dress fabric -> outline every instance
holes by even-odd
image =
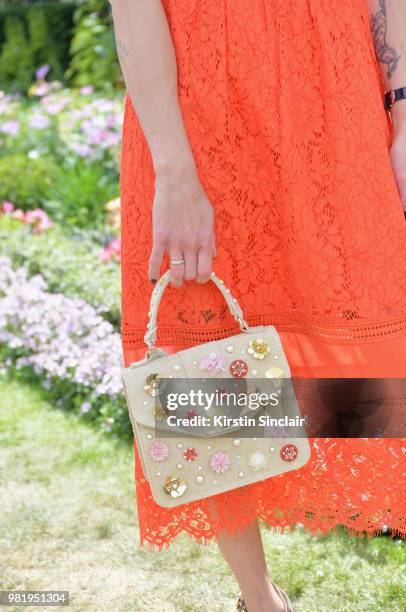
[[[276,325],[294,376],[406,377],[406,224],[389,154],[392,135],[391,121],[382,101],[384,89],[370,31],[367,0],[162,0],[174,43],[177,62],[180,106],[202,184],[214,208],[217,255],[212,267],[238,300],[249,325]],[[134,443],[136,492],[141,542],[156,550],[168,545],[182,530],[200,542],[208,542],[224,528],[232,532],[259,517],[275,528],[300,523],[312,531],[333,529],[341,523],[353,534],[374,533],[385,523],[396,533],[406,535],[406,506],[404,495],[406,444],[401,438],[384,439],[312,439],[312,456],[305,468],[209,498],[216,508],[215,519],[206,499],[170,509],[155,504]],[[125,366],[142,357],[152,286],[146,273],[152,245],[151,213],[154,191],[154,173],[151,155],[128,93],[125,102],[121,165],[121,206],[122,342]],[[171,351],[238,333],[239,329],[214,283],[186,282],[180,290],[168,285],[159,306],[157,344]],[[169,266],[166,255],[163,271]]]

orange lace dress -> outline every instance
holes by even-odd
[[[215,209],[216,254],[213,269],[237,297],[249,325],[275,325],[280,335],[294,376],[339,376],[406,377],[406,225],[389,155],[392,134],[390,118],[382,106],[383,87],[369,27],[369,18],[366,0],[163,0],[176,51],[180,105],[202,183]],[[352,534],[375,533],[384,523],[403,537],[406,533],[406,499],[404,495],[406,444],[402,439],[315,439],[311,441],[312,455],[308,464],[300,470],[211,497],[217,508],[216,519],[209,513],[207,500],[184,504],[172,510],[155,504],[134,443],[136,493],[141,543],[159,551],[183,531],[205,544],[224,528],[231,533],[258,517],[272,527],[284,527],[300,523],[313,532],[324,532],[344,524]],[[122,282],[122,342],[125,366],[144,355],[146,347],[143,341],[152,287],[146,275],[151,248],[151,212],[154,190],[154,172],[149,149],[128,94],[126,98],[121,160]],[[167,286],[158,313],[158,344],[172,351],[240,332],[215,284],[188,282],[180,289]]]

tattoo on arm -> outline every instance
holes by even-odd
[[[120,59],[124,59],[125,58],[129,55],[129,51],[126,45],[122,40],[118,39],[116,39],[116,44],[117,54]]]
[[[379,0],[380,9],[375,14],[371,16],[370,25],[373,36],[377,59],[381,62],[388,65],[387,77],[390,78],[394,72],[401,56],[397,54],[396,50],[387,43],[386,38],[387,25],[386,4],[385,5],[386,0]]]

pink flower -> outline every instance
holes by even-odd
[[[111,250],[115,252],[120,253],[121,247],[121,243],[120,238],[115,238],[110,242],[108,246]]]
[[[80,88],[80,94],[84,95],[88,95],[92,93],[94,90],[93,86],[89,85],[88,85]]]
[[[230,468],[231,462],[230,457],[225,453],[221,451],[218,451],[211,456],[209,464],[211,469],[217,474],[226,472]]]
[[[46,64],[37,69],[37,70],[35,74],[36,75],[36,79],[41,81],[45,79],[50,69],[50,66]]]
[[[150,457],[152,461],[164,461],[168,457],[170,450],[168,444],[162,441],[155,441],[149,445],[148,452]]]
[[[19,220],[24,221],[25,217],[24,211],[21,209],[17,209],[12,213],[12,217],[15,219]]]
[[[11,202],[5,201],[2,205],[2,211],[5,213],[9,213],[13,211],[14,210],[14,206]]]
[[[225,371],[226,360],[222,355],[218,355],[214,351],[207,356],[202,358],[199,367],[203,370],[207,370],[210,375],[221,372]]]
[[[107,249],[102,249],[99,253],[100,258],[104,261],[109,261],[111,256],[110,251]]]
[[[44,81],[38,81],[36,85],[32,88],[33,94],[39,97],[45,96],[49,91],[49,87],[50,87],[48,83]]]
[[[1,131],[12,136],[16,136],[19,133],[20,129],[20,125],[19,121],[15,120],[8,120],[3,123],[0,127],[0,131]]]

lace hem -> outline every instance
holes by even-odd
[[[209,544],[223,529],[232,535],[244,529],[255,519],[261,519],[269,529],[284,531],[289,528],[300,526],[314,535],[325,535],[343,526],[350,536],[375,536],[385,524],[391,531],[393,536],[406,538],[406,509],[401,487],[403,468],[403,457],[406,450],[401,440],[328,440],[312,439],[312,457],[309,463],[301,470],[273,478],[171,509],[158,506],[152,498],[149,484],[143,474],[137,447],[134,440],[136,498],[138,511],[140,546],[146,546],[151,551],[167,550],[175,538],[182,533],[199,544]],[[386,488],[383,494],[383,480],[386,480]],[[388,458],[392,464],[388,470]]]
[[[288,315],[276,314],[262,314],[248,316],[244,318],[250,326],[264,325],[274,325],[280,331],[290,331],[300,333],[305,333],[321,341],[340,343],[351,343],[355,344],[383,340],[391,338],[398,338],[406,335],[406,317],[388,320],[362,323],[348,323],[342,326],[334,324],[322,324],[312,321]],[[159,325],[157,335],[157,344],[176,345],[189,343],[194,344],[203,343],[240,333],[240,326],[236,324],[209,330],[205,328],[200,329]],[[141,348],[145,346],[144,340],[145,328],[132,328],[124,323],[122,323],[121,331],[123,348]]]
[[[144,547],[150,552],[159,552],[169,549],[175,539],[182,534],[186,535],[188,539],[202,545],[210,545],[219,533],[225,529],[232,535],[243,530],[256,519],[262,521],[267,529],[277,533],[288,531],[292,528],[292,524],[298,528],[302,528],[312,536],[334,534],[338,529],[344,527],[349,536],[356,537],[365,536],[369,538],[379,535],[384,527],[391,531],[391,537],[406,538],[406,525],[399,519],[394,521],[389,511],[385,513],[381,513],[379,517],[379,525],[351,525],[348,516],[342,515],[336,515],[330,524],[325,521],[310,518],[305,510],[291,512],[297,519],[296,524],[286,518],[258,511],[257,515],[248,518],[234,529],[218,525],[217,530],[211,529],[209,534],[205,535],[196,533],[193,529],[189,530],[183,525],[166,536],[162,536],[158,542],[156,536],[148,531],[144,532],[140,530],[140,546]]]

